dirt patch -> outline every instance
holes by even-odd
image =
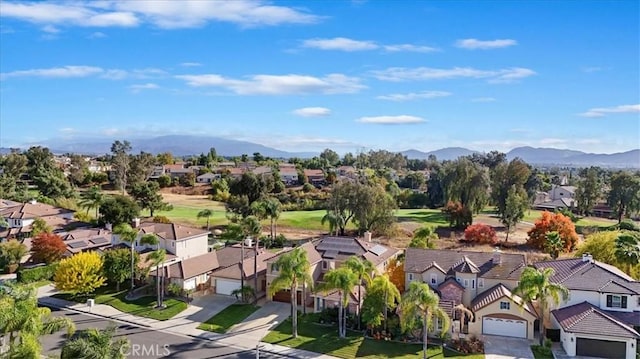
[[[195,195],[198,196],[205,195],[209,194],[211,190],[211,186],[202,184],[198,184],[192,187],[184,187],[180,186],[163,188],[159,191],[164,194],[174,194],[187,196],[191,196]]]

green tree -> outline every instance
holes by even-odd
[[[74,295],[87,295],[103,285],[106,279],[103,275],[103,258],[96,252],[81,252],[73,256],[62,260],[58,264],[54,278],[54,282],[56,289],[68,292]]]
[[[595,167],[591,167],[587,169],[583,169],[580,173],[581,178],[577,185],[575,193],[575,197],[577,204],[578,213],[585,215],[591,215],[593,208],[600,198],[602,185],[599,175],[599,169]]]
[[[113,233],[119,236],[120,241],[126,243],[130,246],[131,274],[131,290],[133,290],[135,285],[135,280],[134,282],[135,274],[135,250],[136,240],[138,237],[139,230],[132,228],[128,223],[124,223],[119,225],[114,228]],[[156,244],[152,242],[155,236],[142,236],[140,239],[140,244]]]
[[[130,347],[130,343],[128,339],[124,338],[115,339],[116,333],[116,325],[111,325],[105,329],[100,329],[92,328],[85,331],[73,338],[66,341],[63,346],[61,352],[61,359],[126,359],[126,353]]]
[[[108,197],[102,203],[99,208],[101,215],[100,219],[102,223],[109,223],[115,226],[125,223],[131,223],[133,219],[138,217],[140,213],[140,208],[131,198],[124,196],[117,195]]]
[[[608,194],[607,201],[615,213],[619,224],[624,217],[634,211],[638,211],[640,208],[640,175],[622,171],[612,175],[610,186],[610,190]]]
[[[80,198],[79,205],[83,208],[87,210],[87,215],[90,209],[95,209],[95,213],[96,219],[99,218],[99,209],[105,199],[105,197],[99,186],[91,186],[88,190],[81,193]]]
[[[289,290],[291,294],[291,300],[292,334],[293,338],[298,338],[297,323],[297,293],[298,287],[302,285],[309,288],[313,288],[313,279],[310,272],[310,264],[308,260],[306,252],[301,247],[297,247],[292,250],[281,255],[278,258],[272,265],[272,271],[277,271],[277,277],[274,279],[269,287],[269,295],[272,296],[277,292],[283,290]]]
[[[492,182],[491,189],[492,199],[496,207],[498,213],[501,218],[505,218],[507,203],[510,193],[514,192],[518,194],[520,200],[527,199],[523,201],[528,203],[528,197],[525,186],[531,174],[530,166],[521,159],[517,158],[507,163],[502,161],[494,167],[492,174]]]
[[[524,218],[526,210],[529,208],[529,204],[527,194],[523,187],[518,188],[516,185],[512,185],[507,194],[504,211],[501,214],[501,221],[506,229],[506,235],[505,242],[507,242],[510,233],[515,226]]]
[[[627,267],[627,273],[630,273],[633,266],[637,266],[640,262],[640,243],[639,236],[631,233],[622,233],[615,239],[615,256],[619,263]]]
[[[252,205],[252,210],[256,216],[262,219],[270,219],[270,234],[271,238],[276,238],[276,227],[277,221],[282,211],[282,206],[280,202],[277,198],[270,197],[254,202]]]
[[[9,268],[9,272],[13,272],[20,262],[23,256],[24,256],[29,252],[26,246],[20,242],[14,239],[11,240],[5,241],[0,243],[0,268]]]
[[[103,255],[103,269],[104,275],[108,280],[110,282],[116,284],[116,291],[120,291],[120,284],[126,280],[131,278],[131,252],[129,249],[121,248],[117,249],[107,250]],[[134,266],[136,266],[139,261],[139,256],[135,252],[133,257]]]
[[[551,255],[554,260],[558,258],[560,252],[564,251],[564,241],[560,235],[557,231],[547,232],[546,238],[545,249],[547,253]]]
[[[35,287],[28,285],[13,285],[11,289],[0,295],[0,336],[9,335],[9,352],[2,357],[13,358],[28,358],[33,359],[40,358],[42,352],[39,338],[43,335],[51,334],[66,328],[68,336],[74,333],[75,327],[73,321],[65,317],[55,317],[51,315],[51,309],[44,307],[39,307]]]
[[[205,209],[198,212],[197,217],[198,219],[202,218],[206,218],[207,221],[206,226],[208,232],[210,229],[210,218],[213,214],[213,211],[209,209]]]
[[[559,305],[561,300],[565,300],[569,297],[569,292],[567,288],[560,284],[551,282],[550,278],[555,274],[552,268],[537,269],[530,267],[526,267],[521,275],[519,283],[513,292],[522,298],[521,304],[537,301],[540,311],[539,317],[540,323],[540,345],[542,346],[546,337],[546,330],[544,318],[549,308],[550,301],[554,301],[555,305]]]
[[[1,161],[4,172],[6,174],[15,180],[19,179],[27,170],[27,166],[28,162],[27,156],[21,153],[17,152],[12,152],[5,156]]]
[[[370,286],[374,274],[376,270],[372,262],[366,259],[363,259],[357,256],[352,256],[347,259],[347,261],[343,264],[352,271],[357,276],[358,282],[358,302],[357,306],[358,318],[358,329],[360,329],[361,315],[361,311],[362,295],[361,290],[362,286]]]
[[[37,218],[33,221],[32,225],[31,236],[33,237],[37,236],[42,233],[52,233],[53,230],[51,226],[50,226],[41,218]]]
[[[337,226],[340,235],[345,235],[345,230],[346,226],[355,214],[355,210],[356,196],[359,184],[349,181],[339,181],[332,186],[331,194],[327,202],[327,212],[333,214],[330,219],[335,219],[335,221],[329,221],[330,217],[326,219],[330,224],[333,223]]]
[[[254,239],[254,287],[257,291],[258,285],[258,280],[257,269],[259,246],[259,239],[262,228],[259,220],[254,216],[248,216],[241,221],[241,227],[245,238],[250,238]],[[244,285],[243,274],[241,277],[242,281],[241,286],[242,288]]]
[[[439,238],[438,234],[434,230],[432,226],[422,226],[414,231],[412,240],[409,245],[409,247],[428,249],[432,249],[435,248],[435,243]]]
[[[427,359],[427,337],[429,328],[433,326],[433,319],[436,318],[443,323],[442,329],[442,333],[446,333],[450,325],[450,321],[448,315],[443,309],[439,307],[439,298],[437,294],[431,290],[428,284],[420,282],[414,281],[410,283],[408,291],[403,295],[398,309],[400,316],[401,326],[405,331],[416,327],[419,320],[422,324],[423,344],[423,359]]]
[[[331,166],[335,166],[339,163],[340,159],[339,155],[336,152],[332,150],[327,148],[327,149],[323,150],[321,154],[320,153],[320,158],[324,159]]]
[[[150,212],[150,216],[153,217],[155,212],[160,210],[164,211],[171,210],[173,207],[169,204],[163,201],[162,194],[159,192],[160,188],[158,183],[152,181],[150,182],[146,182],[136,183],[131,186],[129,190],[129,193],[133,198],[141,209],[148,209]]]
[[[171,186],[172,182],[172,180],[170,176],[169,175],[165,175],[163,174],[158,177],[157,181],[160,187],[161,188],[165,188]]]
[[[487,203],[488,198],[489,180],[488,172],[487,168],[479,164],[471,162],[468,158],[462,157],[443,166],[443,175],[442,180],[445,198],[446,201],[459,202],[463,208],[471,213],[478,213]]]
[[[341,214],[334,211],[329,211],[321,218],[321,225],[325,226],[325,222],[329,224],[329,233],[337,236],[339,234],[339,230],[343,230],[346,225],[344,219]]]
[[[367,290],[363,304],[362,315],[363,321],[367,324],[373,326],[380,326],[383,320],[385,331],[388,331],[388,310],[396,307],[396,304],[400,302],[401,298],[400,292],[390,279],[388,274],[385,273],[374,278]]]
[[[112,165],[115,172],[115,182],[117,187],[120,188],[122,195],[124,195],[127,185],[128,173],[130,169],[130,158],[129,153],[132,149],[131,145],[129,141],[122,141],[117,140],[111,145],[112,161]]]
[[[350,294],[352,293],[353,289],[358,283],[358,276],[349,267],[343,266],[338,268],[327,271],[324,276],[324,282],[321,288],[322,291],[326,293],[336,290],[340,296],[338,317],[339,327],[339,338],[346,338],[346,308],[348,307]]]
[[[355,202],[348,204],[352,207],[354,214],[353,221],[357,226],[360,233],[367,231],[382,233],[389,229],[395,221],[395,217],[394,212],[396,208],[396,203],[392,196],[388,194],[383,186],[379,184],[374,184],[370,185],[359,185],[355,194]]]

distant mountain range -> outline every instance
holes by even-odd
[[[180,135],[167,135],[151,138],[130,140],[134,152],[144,151],[155,154],[165,152],[170,152],[175,156],[182,156],[195,155],[208,152],[210,148],[214,147],[219,155],[226,156],[239,156],[243,154],[251,155],[257,151],[264,156],[275,158],[289,158],[293,157],[310,158],[319,154],[312,152],[287,152],[251,142],[208,136]],[[506,153],[509,160],[518,157],[529,163],[539,165],[562,165],[640,168],[640,149],[620,153],[608,154],[597,154],[565,149],[522,147],[517,147]],[[47,141],[41,144],[48,147],[55,153],[79,153],[91,155],[100,155],[109,153],[113,139],[87,140],[71,140],[59,139]],[[451,160],[479,152],[459,147],[449,147],[433,151],[425,152],[413,149],[400,152],[411,159],[426,159],[431,155],[435,155],[438,160]],[[0,154],[9,152],[9,148],[0,148]]]

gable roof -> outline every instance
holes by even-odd
[[[298,246],[305,251],[307,255],[307,259],[311,265],[315,264],[321,261],[322,257],[315,247],[313,242],[310,241]],[[287,248],[279,252],[275,255],[267,260],[267,262],[274,262],[282,255],[291,251],[298,247],[290,247],[292,248]]]
[[[493,263],[493,253],[489,252],[481,252],[454,250],[439,250],[415,248],[407,248],[405,252],[405,271],[409,272],[422,273],[428,269],[436,265],[448,273],[452,273],[456,271],[455,267],[462,270],[473,271],[477,269],[478,276],[484,278],[499,279],[518,280],[526,265],[525,255],[521,254],[500,253],[501,259],[501,264]]]
[[[640,283],[616,267],[597,261],[587,260],[580,258],[573,258],[569,259],[564,259],[534,263],[534,268],[550,268],[554,269],[554,274],[550,279],[555,283],[563,284],[567,288],[571,290],[580,290],[600,292],[606,292],[627,294],[640,294]]]
[[[507,287],[502,284],[498,284],[483,292],[474,298],[471,303],[471,310],[475,312],[503,298],[507,298],[517,304],[522,306],[522,308],[533,316],[537,316],[537,314],[533,308],[529,303],[523,303],[522,298],[512,293]]]
[[[478,273],[481,271],[480,270],[465,254],[462,259],[456,264],[453,265],[452,268],[453,271],[463,273]]]
[[[320,254],[322,258],[333,260],[341,261],[345,260],[354,255],[370,261],[376,266],[382,263],[398,253],[400,250],[373,242],[369,242],[358,238],[333,236],[326,236],[315,241],[315,248]]]
[[[450,277],[448,278],[437,286],[437,288],[439,291],[443,288],[448,285],[453,285],[463,290],[463,292],[465,288],[454,278],[452,277]]]
[[[551,313],[565,332],[611,336],[629,338],[640,338],[640,334],[632,328],[587,302],[576,304],[565,308],[553,310]]]
[[[209,231],[202,229],[185,226],[173,223],[144,222],[140,224],[139,230],[146,234],[152,233],[165,240],[174,240],[176,241],[183,240],[200,235],[208,234]]]
[[[6,204],[14,204],[2,207],[0,207],[0,216],[9,219],[30,219],[74,213],[73,211],[43,203],[31,202],[15,204],[9,202]]]
[[[198,256],[189,258],[165,267],[167,271],[167,276],[170,278],[175,278],[188,279],[211,271],[219,266],[217,259],[217,253],[213,251]]]
[[[242,266],[238,262],[226,267],[219,266],[221,268],[213,271],[212,276],[233,279],[241,279],[241,273],[240,268],[242,267],[242,273],[246,279],[254,276],[254,259],[253,255],[249,258],[245,258],[242,263]],[[258,253],[257,260],[257,274],[266,271],[267,264],[267,260],[275,256],[277,254],[267,251],[262,251]]]

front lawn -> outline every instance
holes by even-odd
[[[315,323],[311,320],[312,316],[299,317],[298,326],[298,338],[294,339],[291,336],[291,319],[286,320],[265,336],[262,341],[269,343],[326,354],[346,359],[361,358],[377,359],[384,358],[417,359],[422,358],[422,344],[409,344],[376,340],[365,338],[359,335],[352,334],[343,339],[337,337],[337,328],[333,326],[322,326]],[[465,356],[457,354],[439,347],[429,347],[427,354],[430,359],[462,357],[469,359],[477,359],[484,358],[483,354]]]
[[[225,333],[234,325],[241,322],[259,308],[258,306],[247,304],[232,304],[197,327],[199,329],[219,333]]]
[[[171,298],[164,300],[165,307],[164,309],[158,309],[154,308],[156,304],[156,298],[153,296],[147,296],[131,301],[125,299],[128,290],[122,290],[117,292],[111,288],[104,287],[97,290],[88,298],[95,298],[95,304],[106,304],[122,312],[138,316],[159,320],[167,320],[173,317],[187,308],[186,302]],[[57,298],[82,303],[86,302],[86,298],[82,298],[74,297],[68,293],[60,293],[53,296]]]
[[[554,357],[552,353],[550,348],[542,346],[536,345],[532,345],[531,348],[533,354],[535,359],[553,359]]]

